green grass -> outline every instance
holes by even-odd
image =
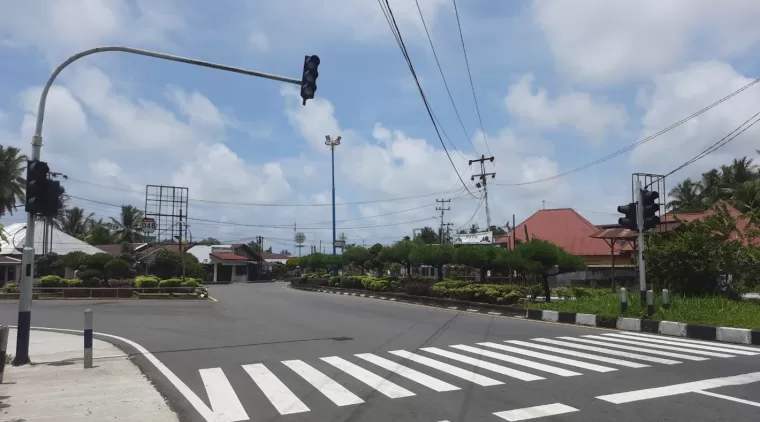
[[[684,297],[672,297],[670,309],[666,310],[662,308],[661,297],[655,297],[655,312],[649,319],[717,326],[754,329],[760,329],[760,302],[754,301],[740,301],[719,297],[688,298]],[[620,299],[618,295],[601,295],[566,301],[554,301],[548,304],[540,303],[527,304],[527,309],[541,309],[612,316],[617,317],[622,316],[638,318],[646,318],[646,306],[642,305],[637,292],[630,292],[628,299],[628,309],[625,315],[621,314]]]

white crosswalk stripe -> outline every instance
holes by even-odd
[[[736,357],[733,355],[714,352],[703,351],[692,349],[685,347],[681,347],[662,345],[642,341],[622,339],[608,336],[587,335],[583,337],[598,339],[602,339],[613,342],[653,348],[678,352],[685,352],[692,354],[714,357],[727,358]]]
[[[756,348],[630,332],[595,335],[567,336],[496,342],[483,342],[473,345],[457,344],[444,347],[423,347],[415,351],[400,350],[356,354],[356,363],[337,356],[314,358],[315,363],[299,360],[286,360],[266,366],[260,362],[241,366],[261,392],[251,389],[236,392],[229,379],[231,368],[200,368],[199,373],[210,407],[219,421],[242,422],[248,420],[248,413],[261,411],[249,405],[252,394],[262,394],[282,416],[312,411],[302,400],[316,406],[319,400],[339,406],[362,405],[366,400],[350,390],[359,385],[342,375],[347,375],[391,399],[403,399],[427,392],[455,392],[463,388],[447,381],[456,378],[485,387],[502,385],[506,382],[543,381],[553,377],[581,376],[592,372],[605,373],[619,370],[647,368],[656,364],[673,365],[687,360],[697,362],[717,358],[760,355],[760,348]],[[523,420],[541,415],[560,414],[573,409],[560,404],[541,406],[494,413],[504,420]],[[490,371],[494,376],[481,375],[479,370]],[[582,372],[566,369],[557,365],[569,366]],[[321,395],[304,393],[316,389]],[[395,356],[395,360],[385,358],[383,354]],[[398,358],[406,360],[409,364],[397,362]],[[606,366],[591,362],[598,362],[614,366]],[[437,374],[427,375],[432,369]],[[281,380],[279,373],[287,376]]]
[[[544,338],[535,338],[531,341],[535,341],[583,350],[591,351],[599,353],[646,361],[654,363],[658,363],[668,365],[672,365],[682,363],[679,361],[656,357],[635,353],[608,349],[601,347],[573,343],[554,339]]]
[[[704,345],[717,345],[717,343],[705,341],[674,337],[667,337],[658,335],[635,332],[626,332],[624,333],[632,336],[645,338],[664,339],[681,343]],[[760,354],[760,348],[744,346],[728,343],[719,343],[720,347],[739,350],[747,351]]]
[[[663,338],[645,338],[625,335],[625,334],[609,333],[605,336],[612,336],[616,338],[620,338],[632,340],[642,341],[650,343],[679,346],[694,349],[712,351],[731,354],[745,355],[749,356],[758,355],[757,351],[752,352],[736,349],[731,349],[721,346],[697,344],[683,343],[673,341]]]

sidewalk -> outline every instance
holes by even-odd
[[[93,344],[94,368],[83,369],[83,336],[31,330],[30,354],[33,364],[20,367],[5,366],[4,384],[0,384],[0,422],[26,421],[30,422],[107,421],[177,422],[178,418],[152,384],[128,358],[125,353],[112,344],[94,339]],[[15,353],[16,331],[11,328],[8,344],[8,355]]]

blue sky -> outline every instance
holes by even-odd
[[[0,87],[0,144],[29,148],[39,89],[55,66],[74,52],[102,45],[128,45],[299,78],[304,54],[318,54],[322,59],[316,99],[301,107],[297,86],[118,53],[106,53],[81,60],[64,71],[51,92],[46,114],[44,160],[71,178],[65,184],[75,203],[103,217],[115,215],[119,209],[105,204],[133,204],[143,209],[145,184],[188,186],[192,200],[190,218],[243,223],[238,225],[191,221],[193,236],[239,241],[261,234],[275,249],[292,248],[292,223],[302,226],[309,244],[330,241],[330,206],[330,191],[330,157],[323,136],[343,136],[336,153],[337,196],[340,203],[417,196],[411,199],[338,206],[339,229],[353,242],[388,243],[424,225],[437,226],[434,198],[453,198],[447,218],[457,226],[466,225],[480,202],[466,194],[444,153],[409,72],[376,0],[277,1],[69,0],[65,2],[0,0],[0,61],[3,65]],[[494,224],[503,225],[515,214],[518,222],[542,207],[573,207],[594,223],[614,223],[616,206],[628,201],[632,172],[666,173],[725,135],[758,110],[756,87],[664,136],[592,168],[548,182],[516,186],[505,185],[536,181],[580,166],[626,146],[706,106],[757,77],[760,30],[752,20],[760,7],[755,1],[700,2],[688,1],[513,1],[483,0],[458,2],[464,38],[486,137],[480,130],[451,0],[420,0],[420,6],[465,129],[460,126],[434,60],[414,1],[390,0],[411,57],[433,109],[455,148],[445,144],[472,191],[467,160],[491,151],[496,161],[487,168],[497,173],[488,195]],[[668,178],[668,186],[738,156],[755,154],[753,128],[720,151]],[[470,221],[486,226],[482,206]],[[5,224],[20,221],[19,214],[2,219]]]

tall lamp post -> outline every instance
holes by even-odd
[[[326,135],[325,138],[326,139],[325,144],[329,147],[331,151],[332,171],[332,243],[333,243],[332,247],[333,255],[337,255],[336,239],[336,219],[335,196],[335,190],[334,151],[336,146],[340,145],[341,135],[334,139],[332,139],[330,135]]]

